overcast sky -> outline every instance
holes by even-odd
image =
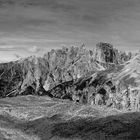
[[[101,41],[106,42],[112,43],[116,48],[123,50],[130,50],[132,51],[140,49],[140,0],[0,0],[0,61],[7,61],[12,60],[20,56],[23,57],[31,55],[39,55],[53,48],[59,48],[62,46],[68,46],[74,45],[79,46],[83,43],[90,49],[94,48],[97,43]]]

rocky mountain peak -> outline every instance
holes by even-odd
[[[96,47],[96,52],[95,59],[101,63],[108,64],[108,63],[111,64],[117,64],[118,62],[117,58],[118,52],[112,47],[114,46],[108,43],[105,43],[101,42],[97,44]]]

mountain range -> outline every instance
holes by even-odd
[[[96,47],[91,50],[86,49],[84,44],[80,47],[75,47],[73,46],[69,48],[63,47],[62,49],[54,50],[54,49],[40,57],[33,56],[15,61],[6,63],[0,63],[0,97],[12,97],[20,95],[37,95],[42,96],[46,95],[52,98],[65,99],[74,100],[74,96],[80,103],[80,97],[83,98],[82,95],[76,95],[82,93],[83,94],[84,90],[88,89],[88,98],[94,94],[94,99],[96,95],[100,95],[105,96],[107,102],[111,94],[114,98],[120,104],[123,100],[124,92],[130,90],[130,88],[134,90],[139,90],[140,74],[139,68],[140,66],[140,54],[135,54],[122,52],[114,48],[112,44],[106,43],[101,42],[96,45]],[[83,104],[85,99],[81,99]],[[105,103],[106,106],[109,103]],[[90,101],[86,101],[87,103]]]

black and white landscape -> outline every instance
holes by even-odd
[[[140,26],[140,0],[59,0],[0,0],[0,140],[140,140],[140,50]]]

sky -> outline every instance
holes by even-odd
[[[107,42],[112,44],[116,48],[123,51],[135,51],[140,49],[140,0],[0,0],[0,62],[4,61],[8,61],[15,60],[22,57],[26,57],[30,55],[35,55],[40,56],[44,53],[51,50],[52,48],[56,49],[64,46],[68,47],[73,46],[80,46],[84,43],[88,49],[93,49],[98,42]]]

